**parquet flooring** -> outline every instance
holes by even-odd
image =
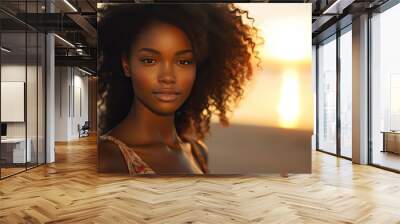
[[[0,181],[0,223],[372,223],[400,223],[400,175],[369,166],[354,165],[349,161],[318,152],[313,152],[313,174],[289,175],[288,179],[275,175],[253,176],[185,177],[164,177],[160,178],[138,177],[129,177],[121,175],[101,174],[96,173],[96,146],[94,136],[66,144],[56,144],[56,163],[42,166]]]
[[[6,177],[14,174],[25,170],[25,167],[21,168],[23,167],[19,168],[21,167],[13,168],[15,167],[8,168],[10,167],[4,168],[5,167],[1,168],[1,173],[2,177]]]

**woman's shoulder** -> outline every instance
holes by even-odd
[[[127,168],[124,162],[125,159],[120,149],[120,145],[114,140],[116,139],[111,136],[106,134],[105,135],[99,136],[97,147],[98,155],[98,171],[101,172],[118,172],[118,173],[122,172],[126,173],[127,172]]]
[[[99,153],[101,152],[105,153],[118,152],[119,150],[119,145],[117,141],[116,143],[116,138],[112,138],[114,137],[108,134],[105,134],[98,137],[98,141],[97,144]]]

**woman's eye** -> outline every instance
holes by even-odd
[[[191,60],[180,60],[177,62],[181,65],[188,65],[193,64],[193,61]]]
[[[145,64],[152,64],[156,63],[156,60],[151,58],[144,58],[139,60],[141,61],[141,62]]]

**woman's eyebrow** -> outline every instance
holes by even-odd
[[[175,55],[180,55],[188,53],[193,53],[193,50],[191,49],[187,49],[185,50],[181,50],[176,52]]]
[[[157,54],[160,54],[160,52],[154,49],[150,48],[141,48],[139,51],[139,52],[144,51],[146,51]]]

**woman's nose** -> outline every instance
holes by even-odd
[[[165,83],[175,83],[176,79],[173,69],[173,64],[168,62],[163,62],[165,63],[162,63],[160,71],[158,78],[159,81]]]

